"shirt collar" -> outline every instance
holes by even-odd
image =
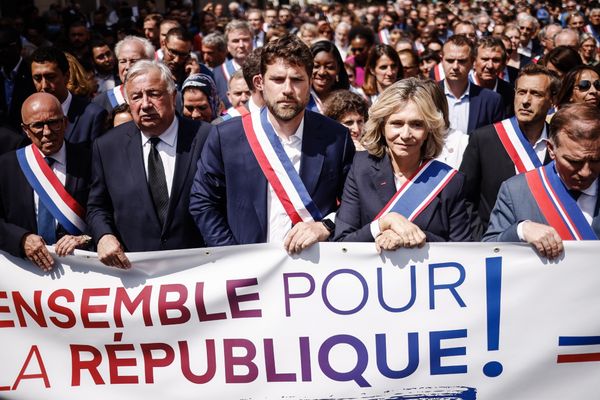
[[[596,179],[589,187],[583,190],[581,190],[581,192],[589,196],[595,196],[597,195],[598,183],[598,179]]]
[[[279,133],[275,130],[274,126],[273,128],[277,134],[280,140],[287,143],[291,143],[295,141],[295,140],[299,140],[302,141],[303,137],[304,118],[304,114],[303,113],[303,117],[295,133],[288,138],[284,138],[284,137],[279,135]],[[271,114],[267,113],[267,117],[271,123],[272,124],[271,120],[270,115]]]
[[[469,79],[467,79],[467,86],[465,90],[458,99],[460,100],[461,99],[464,97],[468,97],[469,95],[471,83]],[[451,93],[448,87],[448,86],[444,80],[444,93],[453,97],[454,97],[454,94]]]
[[[177,135],[178,129],[178,120],[177,116],[174,116],[173,120],[170,126],[162,133],[158,136],[161,140],[163,142],[168,145],[172,147],[174,146]],[[149,141],[152,136],[150,136],[141,131],[142,139],[142,145],[144,145]]]
[[[63,140],[63,144],[60,149],[56,152],[46,157],[48,157],[54,159],[55,163],[60,163],[58,164],[66,165],[66,147],[64,142]]]
[[[540,142],[544,141],[548,141],[547,126],[548,125],[544,124],[543,129],[540,136],[536,142],[534,143],[534,147],[536,147]]]
[[[72,100],[73,97],[69,90],[67,92],[68,94],[66,99],[65,100],[61,105],[61,107],[65,116],[67,116]]]

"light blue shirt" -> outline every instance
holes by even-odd
[[[469,93],[471,83],[469,82],[464,92],[458,98],[453,95],[448,88],[444,81],[444,92],[448,102],[449,112],[450,128],[468,133],[469,109],[470,100]]]

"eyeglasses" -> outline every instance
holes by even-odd
[[[172,57],[186,58],[191,54],[188,52],[182,52],[165,47],[167,51]]]
[[[58,131],[63,125],[64,118],[57,118],[59,119],[54,119],[43,121],[34,122],[29,124],[23,123],[23,126],[29,129],[33,134],[38,134],[43,132],[45,125],[53,132]]]
[[[591,81],[589,80],[582,80],[578,82],[576,86],[578,90],[582,92],[586,92],[590,89],[592,85],[594,86],[595,90],[600,91],[600,80]]]

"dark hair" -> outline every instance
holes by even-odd
[[[506,62],[507,57],[506,48],[503,42],[500,38],[492,36],[489,36],[480,38],[477,44],[476,49],[476,56],[478,55],[479,49],[491,49],[499,47],[502,53],[502,63]]]
[[[313,58],[309,48],[300,38],[295,35],[287,34],[281,37],[264,45],[261,57],[260,69],[261,75],[265,74],[268,66],[275,63],[277,59],[285,60],[291,64],[304,67],[310,79],[312,75],[313,65]]]
[[[180,27],[175,27],[177,28],[173,28],[168,31],[165,38],[165,42],[169,41],[169,39],[174,38],[178,39],[179,40],[191,43],[193,42],[193,36],[184,29]]]
[[[262,46],[253,50],[246,58],[243,63],[242,68],[244,79],[250,91],[253,92],[255,89],[253,82],[253,78],[261,73],[260,66],[261,68],[261,62]]]
[[[587,103],[572,103],[561,107],[554,115],[551,121],[548,137],[555,145],[559,145],[559,133],[561,132],[567,135],[574,140],[596,140],[600,138],[600,109]]]
[[[350,31],[348,35],[350,43],[356,38],[364,38],[367,43],[368,48],[373,45],[375,41],[375,37],[374,33],[372,29],[364,26],[358,26],[353,27]]]
[[[438,64],[441,60],[439,53],[431,50],[430,49],[426,49],[419,57],[419,63],[432,60],[436,62]]]
[[[107,42],[103,39],[99,38],[95,38],[91,41],[90,45],[90,49],[107,46],[110,48],[110,47]]]
[[[587,70],[595,72],[596,74],[600,76],[600,72],[594,67],[586,65],[581,65],[574,68],[565,75],[562,80],[562,84],[559,92],[557,98],[556,106],[562,106],[570,102],[573,92],[575,85],[579,80],[582,72]]]
[[[361,96],[348,90],[339,90],[331,93],[331,94],[324,103],[324,115],[325,115],[339,122],[343,116],[351,112],[355,112],[362,116],[366,121],[368,118],[368,102]]]
[[[542,64],[545,66],[551,63],[560,71],[565,74],[575,67],[583,64],[580,56],[577,51],[570,47],[564,46],[557,46],[546,55],[542,59]]]
[[[374,70],[378,61],[382,56],[386,56],[392,60],[397,65],[398,69],[397,80],[403,79],[403,70],[401,62],[397,53],[391,46],[383,44],[377,44],[369,52],[365,68],[365,74],[363,88],[366,95],[371,96],[377,94],[377,83],[375,77],[370,70]]]
[[[19,32],[15,29],[11,27],[5,26],[0,28],[0,40],[3,42],[2,45],[12,45],[17,46],[18,50],[22,48],[22,45]]]
[[[458,47],[463,47],[468,46],[471,59],[475,59],[475,47],[473,43],[467,36],[463,35],[451,35],[444,44],[442,50],[442,54],[446,45],[452,44]]]
[[[338,49],[332,42],[325,40],[320,40],[313,44],[310,49],[313,58],[314,59],[318,53],[322,52],[326,52],[332,55],[337,65],[338,69],[338,79],[334,84],[331,90],[349,89],[350,84],[348,76],[346,71],[344,67],[344,63],[342,59]]]
[[[42,63],[56,63],[59,68],[63,74],[67,74],[69,71],[69,64],[67,59],[65,55],[62,51],[55,47],[40,47],[33,52],[31,56],[31,62]]]
[[[517,77],[515,81],[515,88],[518,88],[518,83],[522,76],[528,76],[543,75],[548,77],[550,81],[550,85],[549,87],[550,93],[553,98],[557,95],[561,87],[561,83],[557,75],[544,66],[539,64],[530,63],[528,64],[520,70]]]

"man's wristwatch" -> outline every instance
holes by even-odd
[[[335,223],[332,221],[328,219],[322,219],[321,221],[322,223],[329,232],[330,233],[332,233],[335,229]]]

